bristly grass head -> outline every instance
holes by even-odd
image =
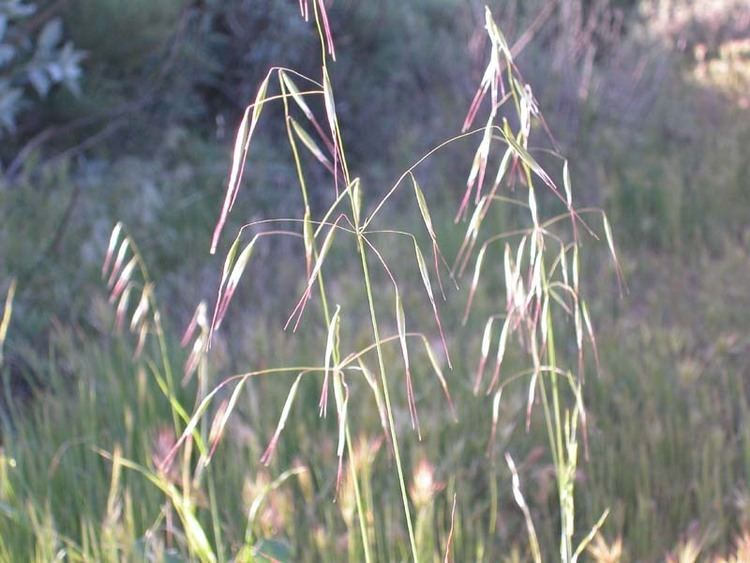
[[[159,313],[154,307],[153,285],[148,276],[148,271],[135,243],[126,230],[122,223],[118,222],[112,230],[102,270],[102,276],[108,283],[110,304],[116,304],[115,329],[120,332],[125,324],[125,318],[129,317],[128,329],[138,337],[134,352],[135,358],[141,355],[147,337],[153,326],[153,315]],[[130,294],[140,291],[140,296],[134,308],[130,302]]]
[[[490,253],[498,255],[497,243],[503,243],[502,254],[506,309],[492,312],[485,324],[478,366],[474,379],[474,392],[480,391],[494,333],[499,325],[495,365],[486,393],[493,394],[492,435],[494,439],[503,390],[511,382],[529,376],[525,425],[528,431],[534,406],[540,396],[560,493],[561,534],[560,556],[563,561],[575,561],[583,548],[583,544],[573,551],[574,513],[572,506],[573,475],[577,461],[577,419],[581,422],[585,446],[587,442],[585,411],[581,395],[584,367],[583,326],[591,344],[598,369],[599,361],[590,315],[579,284],[579,226],[597,238],[582,217],[583,212],[602,213],[604,233],[620,280],[620,272],[609,223],[603,213],[597,210],[578,210],[574,207],[568,162],[562,158],[563,191],[534,155],[529,145],[534,121],[541,122],[555,148],[529,84],[525,83],[513,60],[511,49],[486,8],[485,26],[490,38],[490,59],[464,123],[464,130],[468,130],[481,111],[487,92],[491,93],[487,119],[467,180],[466,189],[455,220],[471,217],[452,270],[459,276],[463,275],[478,245],[463,321],[468,320],[483,268]],[[489,207],[501,204],[511,204],[528,212],[526,224],[502,233],[482,234]],[[559,367],[556,340],[564,328],[573,324],[578,360],[577,377]],[[531,368],[502,378],[502,368],[507,348],[513,338],[529,360]],[[482,193],[485,172],[496,143],[502,152],[495,181],[487,194]],[[543,213],[550,205],[541,206],[536,183],[545,187],[563,207],[566,212],[546,218]],[[515,484],[514,494],[526,517],[532,550],[537,560],[541,557],[529,513]],[[516,484],[517,478],[510,456],[505,455]],[[519,187],[526,190],[526,197],[511,195]],[[560,221],[569,217],[569,229],[562,229]],[[473,194],[474,210],[469,212]],[[573,264],[568,262],[572,250]]]
[[[333,390],[337,423],[336,456],[336,491],[344,480],[344,469],[352,465],[350,395],[361,388],[370,392],[394,459],[413,558],[419,559],[387,370],[386,353],[391,349],[401,357],[406,405],[413,430],[421,441],[414,361],[410,343],[420,340],[455,418],[448,382],[426,333],[408,331],[413,316],[404,304],[405,284],[392,262],[393,251],[402,245],[419,274],[419,290],[426,296],[447,364],[453,368],[438,299],[447,297],[440,274],[443,267],[455,284],[475,260],[463,320],[468,321],[486,262],[498,257],[505,290],[504,309],[491,311],[484,327],[480,355],[473,379],[474,392],[492,395],[491,438],[494,443],[504,389],[512,382],[528,379],[526,428],[540,399],[560,496],[561,534],[560,555],[563,561],[575,561],[582,548],[573,549],[573,495],[579,420],[586,438],[586,419],[581,390],[584,366],[584,333],[592,344],[597,365],[596,343],[590,315],[579,284],[579,226],[593,235],[579,210],[575,209],[567,160],[562,167],[562,187],[540,162],[529,142],[536,122],[546,127],[533,92],[514,64],[512,50],[486,8],[484,25],[490,40],[489,62],[466,116],[462,134],[437,146],[407,169],[390,189],[368,208],[367,188],[350,171],[327,60],[336,56],[324,0],[311,0],[321,47],[322,67],[319,81],[284,68],[270,68],[245,112],[237,132],[227,188],[211,242],[211,253],[215,252],[239,192],[250,148],[265,104],[282,104],[288,141],[303,207],[302,217],[265,219],[242,226],[226,254],[210,323],[205,304],[198,307],[182,341],[193,345],[182,375],[185,382],[203,360],[215,330],[219,330],[261,239],[289,236],[301,240],[305,273],[300,294],[284,328],[299,329],[309,302],[319,301],[318,329],[326,334],[320,365],[271,368],[233,376],[200,396],[192,417],[176,409],[175,424],[182,432],[162,464],[171,463],[181,446],[189,447],[196,435],[201,439],[198,475],[212,457],[248,378],[272,373],[294,375],[275,430],[260,461],[269,465],[296,400],[303,375],[321,376],[318,415],[327,416],[329,396]],[[455,221],[470,219],[452,269],[442,254],[427,194],[417,180],[417,167],[444,147],[463,138],[479,138]],[[113,231],[103,269],[113,302],[117,302],[118,327],[124,325],[130,294],[140,288],[142,296],[130,320],[131,330],[160,332],[153,288],[136,246],[120,224]],[[369,343],[351,351],[349,339],[341,339],[344,310],[335,301],[327,280],[342,273],[330,267],[331,255],[345,252],[348,244],[350,263],[360,270],[370,328]],[[374,220],[403,185],[410,183],[421,220],[415,232],[374,227]],[[301,150],[302,146],[327,173],[331,184],[326,209],[320,215],[312,211]],[[519,226],[502,233],[486,233],[490,208],[510,204],[522,212]],[[572,329],[579,363],[575,376],[557,360],[558,340],[566,327]],[[505,453],[513,478],[513,493],[526,519],[532,553],[538,561],[541,557],[529,509],[524,503],[512,457]],[[367,519],[356,477],[352,482],[365,559],[370,560]],[[222,402],[205,437],[196,431],[210,404],[228,386],[234,386],[230,396]],[[515,343],[530,366],[512,375],[504,375],[506,352]],[[616,259],[611,229],[605,216],[604,232],[611,254]],[[494,364],[488,385],[484,376],[495,338]],[[432,260],[426,259],[419,240],[428,237]],[[301,16],[309,18],[309,0],[300,1]],[[483,126],[470,131],[476,119],[485,119]],[[309,96],[319,97],[321,104],[308,104]],[[556,205],[561,205],[558,215],[546,215]],[[395,327],[394,334],[384,334],[383,326]],[[326,116],[318,116],[313,108],[322,108]],[[388,322],[382,322],[388,304]]]

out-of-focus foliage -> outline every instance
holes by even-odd
[[[78,99],[57,87],[39,111],[21,113],[17,132],[0,146],[0,159],[6,171],[0,194],[9,213],[0,239],[6,275],[49,269],[50,276],[62,274],[70,264],[75,278],[82,275],[71,260],[36,262],[51,249],[87,249],[86,263],[95,263],[111,225],[119,217],[164,249],[157,255],[166,275],[180,276],[181,261],[175,250],[187,236],[201,249],[200,235],[215,213],[237,119],[271,64],[282,64],[316,76],[317,39],[312,26],[301,18],[295,2],[154,0],[72,0],[65,2],[40,2],[32,15],[29,3],[5,2],[0,6],[16,8],[7,29],[27,33],[25,43],[60,29],[87,55]],[[621,244],[668,249],[706,242],[719,246],[728,232],[738,237],[746,220],[747,196],[743,181],[748,168],[741,149],[750,134],[743,106],[741,34],[749,25],[735,0],[723,11],[692,7],[690,2],[527,1],[502,2],[492,6],[561,146],[581,168],[573,171],[581,200],[607,207],[618,230],[628,234]],[[348,152],[369,193],[382,190],[415,158],[459,129],[483,64],[481,4],[452,0],[359,2],[335,0],[328,11],[340,46],[332,77],[344,95],[337,102]],[[293,172],[280,128],[256,143],[247,164],[253,169],[237,202],[246,221],[298,203],[290,186]],[[421,180],[446,201],[461,190],[467,171],[454,163],[472,147],[459,145],[423,166]],[[66,291],[82,284],[48,284],[55,290],[44,294],[46,316],[18,315],[38,333],[52,313],[78,318],[80,311]],[[322,176],[311,175],[311,194],[323,192]],[[38,20],[38,31],[16,24]],[[201,213],[197,222],[181,205]],[[264,116],[264,127],[280,122]],[[21,283],[19,304],[26,301]]]
[[[679,249],[690,255],[706,244],[716,252],[726,240],[741,241],[745,233],[750,202],[747,186],[748,163],[744,154],[750,135],[747,92],[750,85],[750,48],[747,41],[737,38],[750,33],[750,15],[743,2],[693,3],[676,0],[659,4],[645,3],[639,9],[645,22],[639,33],[650,35],[650,44],[668,54],[670,63],[657,73],[659,94],[644,117],[632,127],[623,128],[608,122],[597,124],[594,137],[597,143],[599,196],[612,213],[614,222],[630,235],[621,242],[640,248],[668,250]]]
[[[158,140],[160,129],[166,124],[191,121],[209,122],[201,90],[221,73],[221,62],[213,56],[212,32],[207,22],[208,16],[197,6],[183,0],[97,0],[73,0],[62,15],[76,44],[91,52],[84,88],[86,95],[78,106],[57,107],[61,119],[95,114],[105,120],[115,114],[127,114],[131,124],[126,130],[131,133],[137,128],[140,133],[131,140],[134,148],[149,149],[148,140]]]
[[[16,0],[1,0],[0,5],[0,140],[15,131],[21,113],[39,105],[40,101],[46,99],[55,85],[62,85],[75,95],[80,95],[81,63],[85,55],[65,36],[62,21],[58,16],[38,23],[32,18],[38,10],[38,4]]]
[[[185,303],[197,300],[202,283],[180,283],[186,274],[198,281],[210,267],[206,262],[208,245],[206,241],[214,218],[213,200],[220,196],[220,186],[215,182],[225,164],[217,148],[191,136],[184,129],[174,128],[167,133],[162,146],[150,156],[123,155],[112,161],[91,158],[74,164],[65,160],[39,168],[31,161],[12,184],[0,182],[0,205],[4,219],[0,224],[0,281],[16,276],[19,281],[17,313],[10,339],[40,340],[55,319],[74,320],[89,325],[91,298],[90,290],[99,286],[101,257],[111,226],[122,219],[148,235],[142,238],[143,253],[151,264],[164,292]]]
[[[138,202],[134,229],[160,241],[180,239],[157,210],[162,206],[176,217],[181,214],[171,201],[200,200],[203,226],[219,205],[210,196],[221,191],[232,136],[242,111],[272,63],[316,75],[317,40],[312,26],[301,18],[295,2],[144,0],[40,2],[32,15],[28,1],[0,3],[9,14],[4,44],[13,33],[25,33],[24,45],[61,30],[87,55],[78,98],[56,87],[39,111],[20,113],[17,132],[0,145],[0,157],[5,173],[1,196],[11,213],[3,237],[11,239],[15,222],[36,225],[24,242],[2,239],[9,274],[44,252],[57,224],[63,224],[60,245],[101,250],[108,228],[119,216],[128,220],[130,202]],[[738,0],[727,1],[727,10],[701,8],[683,0],[635,2],[514,0],[491,5],[561,146],[581,168],[573,171],[583,201],[605,206],[627,237],[622,243],[667,248],[722,240],[728,230],[736,236],[743,228],[747,197],[742,180],[748,167],[740,149],[750,135],[743,104],[741,35],[750,26]],[[345,95],[336,101],[351,162],[370,193],[382,190],[414,159],[459,129],[483,64],[481,4],[450,0],[360,2],[337,0],[328,9],[339,47],[332,78]],[[238,201],[244,220],[297,203],[289,184],[293,176],[281,128],[256,144],[247,163],[253,170]],[[427,162],[419,179],[447,200],[461,190],[467,170],[454,164],[471,146],[453,146],[444,157]],[[180,265],[165,242],[165,272]],[[203,149],[171,152],[176,134],[184,145]],[[310,193],[322,191],[323,176],[312,176]],[[176,174],[187,169],[202,170],[200,180]],[[23,100],[38,96],[28,84]],[[25,198],[25,216],[15,211]],[[280,122],[264,116],[264,127]],[[58,47],[68,42],[44,40]],[[37,28],[18,24],[38,21]],[[59,299],[66,309],[73,300]]]

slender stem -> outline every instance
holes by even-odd
[[[353,485],[357,509],[358,519],[365,557],[365,562],[369,563],[371,560],[364,504],[361,494],[355,464],[353,463],[354,455],[348,421],[345,428],[346,438],[346,444],[348,456],[350,460],[349,466]]]
[[[326,43],[323,35],[323,31],[318,10],[317,0],[312,0],[313,8],[314,12],[314,16],[319,37],[319,42],[321,49],[321,56],[323,61],[324,67],[326,60]]]
[[[565,506],[564,497],[569,477],[567,469],[570,460],[566,458],[565,452],[563,448],[562,425],[560,417],[560,406],[558,386],[558,375],[555,369],[551,373],[551,379],[553,398],[553,407],[555,418],[557,446],[559,453],[558,460],[559,464],[556,468],[561,515],[561,554],[563,561],[568,562],[572,553],[572,539],[568,533],[573,527],[573,522],[568,522],[568,518],[575,515],[569,513]],[[547,310],[547,347],[548,363],[556,369],[556,353],[554,335],[550,309]]]
[[[354,458],[350,429],[347,421],[345,421],[345,439],[351,474],[352,481],[357,509],[358,518],[366,563],[370,563],[371,559],[366,523],[365,511],[355,467],[353,462]],[[331,317],[327,301],[322,271],[318,276],[319,288],[323,307],[326,326],[329,326]],[[336,346],[333,351],[334,362],[337,366],[340,362],[340,352]]]
[[[215,482],[215,478],[211,467],[206,467],[206,479],[208,488],[209,506],[216,550],[218,558],[218,563],[224,563],[225,559],[221,529],[221,523],[217,500]],[[197,376],[198,382],[198,393],[196,405],[205,397],[208,391],[208,385],[209,369],[208,364],[207,351],[204,349],[199,363]],[[202,418],[202,426],[200,434],[205,437],[206,442],[208,443],[210,430],[209,423],[207,418]],[[202,328],[202,333],[204,337],[208,336],[207,331]],[[201,476],[199,473],[196,477],[199,480]]]
[[[215,545],[219,563],[223,563],[225,561],[219,514],[215,486],[215,480],[213,475],[212,468],[208,468],[207,478],[209,502]]]
[[[415,563],[419,560],[406,487],[398,443],[397,433],[391,405],[383,355],[381,346],[378,326],[373,298],[373,294],[364,245],[362,241],[362,235],[358,235],[358,247],[362,265],[373,333],[377,346],[376,346],[381,382],[393,448],[404,511],[406,518],[412,553]]]
[[[360,225],[359,201],[356,201],[352,190],[348,190],[354,224],[357,235],[357,248],[360,256],[366,291],[371,324],[378,360],[380,377],[395,459],[402,501],[407,524],[412,554],[415,563],[418,563],[419,559],[415,536],[402,464],[398,444],[397,432],[391,404],[384,359],[373,296],[373,292],[364,241],[363,229]],[[337,121],[335,125],[342,167],[344,173],[347,186],[351,186],[351,181],[343,147],[343,142]]]
[[[353,449],[348,421],[345,421],[345,440],[351,471],[359,524],[365,558],[365,563],[370,563],[371,559],[364,509],[358,481],[353,463]],[[288,139],[292,151],[305,210],[305,218],[310,216],[309,198],[298,150],[290,124],[289,108],[286,93],[286,87],[283,80],[279,82],[284,96],[283,101]],[[323,272],[318,273],[317,281],[323,309],[325,326],[330,326],[331,318],[325,287]],[[340,362],[340,351],[336,346],[333,351],[333,360],[337,366]],[[313,255],[318,259],[318,250],[313,236],[312,245]]]
[[[357,249],[361,259],[369,310],[378,359],[380,376],[393,447],[404,511],[406,518],[412,554],[415,563],[419,560],[407,492],[398,445],[397,435],[390,398],[381,343],[373,297],[373,293],[367,261],[363,230],[360,226],[360,202],[356,201],[351,189],[347,189],[349,196],[354,224],[357,235]],[[351,186],[351,180],[343,146],[343,140],[338,122],[333,115],[334,125],[334,147],[338,148],[341,166],[347,188]],[[315,16],[323,54],[323,67],[324,75],[328,73],[322,31],[318,15],[317,5],[314,1]]]

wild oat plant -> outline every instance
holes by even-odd
[[[610,227],[602,211],[574,207],[568,163],[554,151],[530,146],[532,127],[541,124],[552,147],[556,147],[531,90],[514,63],[512,50],[486,9],[485,27],[489,38],[489,62],[465,120],[462,133],[440,144],[413,164],[375,201],[349,167],[329,71],[336,52],[323,0],[300,1],[302,16],[315,22],[321,45],[322,73],[318,81],[286,68],[272,68],[259,86],[254,102],[246,109],[236,139],[227,191],[211,244],[212,254],[218,249],[226,222],[239,192],[251,143],[266,105],[280,103],[304,213],[298,217],[257,220],[240,228],[226,255],[212,315],[200,304],[182,342],[191,349],[182,377],[188,379],[196,370],[201,381],[192,415],[175,398],[175,382],[168,361],[152,283],[135,244],[119,224],[113,232],[104,268],[121,327],[128,316],[140,350],[149,334],[154,334],[164,364],[150,366],[172,406],[176,439],[157,460],[153,472],[124,459],[118,452],[104,453],[116,466],[139,470],[165,493],[182,525],[189,551],[204,562],[222,559],[221,528],[210,481],[215,546],[196,518],[197,505],[192,493],[206,476],[210,461],[246,382],[251,378],[288,376],[291,385],[274,434],[260,462],[270,463],[304,378],[317,378],[320,383],[319,415],[327,416],[332,395],[337,427],[336,496],[345,489],[353,500],[352,523],[359,538],[350,538],[349,559],[381,560],[372,524],[372,492],[362,472],[369,470],[352,438],[358,420],[349,409],[352,392],[364,390],[372,397],[395,468],[412,559],[432,559],[438,547],[446,561],[453,559],[455,496],[448,534],[426,550],[423,546],[431,525],[423,518],[421,498],[437,490],[428,462],[418,466],[411,487],[407,486],[401,441],[422,439],[413,372],[416,346],[431,366],[452,416],[451,380],[463,374],[442,371],[445,363],[452,370],[449,348],[440,313],[441,305],[467,277],[468,288],[464,322],[473,314],[486,317],[473,379],[473,394],[493,397],[485,422],[491,430],[488,451],[493,452],[504,391],[510,386],[527,386],[526,427],[540,404],[552,459],[559,507],[559,558],[565,562],[576,562],[607,516],[606,511],[591,530],[576,537],[574,491],[581,439],[586,446],[586,413],[582,397],[586,344],[598,364],[594,331],[579,279],[582,237],[595,235],[588,218],[598,218],[613,258],[617,265]],[[304,250],[306,280],[283,329],[296,332],[315,322],[325,329],[320,364],[268,368],[228,377],[209,390],[205,380],[206,354],[257,247],[273,237],[296,237]],[[478,142],[455,220],[465,235],[452,263],[442,252],[433,220],[428,195],[416,181],[421,164],[455,142]],[[401,245],[411,253],[435,321],[429,333],[410,329],[401,273],[389,263],[390,250]],[[337,257],[348,256],[346,276],[355,263],[365,300],[365,312],[346,311],[334,301],[338,269],[328,265],[335,246]],[[379,226],[397,191],[411,191],[422,218],[411,232]],[[504,456],[511,474],[512,496],[526,521],[528,555],[536,562],[553,558],[543,555],[515,462],[507,451]],[[331,181],[326,210],[314,214],[304,161],[323,166]],[[398,435],[393,372],[401,374],[413,435]],[[499,289],[497,311],[472,311],[478,287],[486,275]],[[248,519],[245,547],[235,558],[243,561],[264,555],[252,532],[257,504]],[[515,228],[499,233],[490,231],[488,218],[498,206],[510,208]],[[355,318],[367,318],[370,341],[354,346],[346,336]],[[507,372],[506,351],[527,358],[525,370]],[[316,301],[320,319],[303,319],[310,303]],[[559,166],[555,175],[542,167],[540,155]],[[285,473],[265,491],[277,487],[299,469]],[[133,308],[128,299],[140,290],[141,297]],[[401,366],[388,361],[397,348]]]

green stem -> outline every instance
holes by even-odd
[[[412,553],[415,563],[419,562],[412,521],[397,438],[397,434],[390,399],[377,321],[369,272],[363,240],[364,236],[360,228],[358,202],[355,201],[351,189],[349,195],[357,238],[357,249],[361,258],[373,334],[376,346],[381,381],[394,451],[401,493],[408,529]],[[343,147],[343,141],[337,120],[334,115],[334,145],[338,148],[341,165],[347,187],[351,185],[351,181]],[[314,12],[322,53],[322,60],[324,76],[328,74],[322,26],[319,17],[317,3],[313,2]]]
[[[572,543],[568,533],[569,527],[567,522],[569,515],[565,505],[564,497],[569,477],[567,469],[568,463],[563,443],[563,427],[561,416],[554,332],[551,310],[548,304],[546,312],[546,344],[547,362],[550,368],[550,381],[552,392],[552,410],[554,417],[554,423],[555,431],[553,451],[557,451],[555,467],[561,518],[560,541],[561,560],[565,562],[569,561],[572,553]],[[542,260],[540,273],[545,299],[550,300],[549,285],[545,265]],[[543,252],[543,248],[540,244],[537,252]]]
[[[397,433],[390,400],[390,396],[380,338],[369,272],[364,245],[362,241],[363,236],[359,231],[357,241],[364,277],[373,334],[375,341],[381,382],[393,448],[404,511],[406,518],[412,553],[415,563],[419,560],[406,487],[398,443]]]
[[[289,120],[289,110],[284,81],[280,80],[281,90],[284,95],[283,100],[287,133],[290,146],[292,151],[305,210],[305,218],[310,216],[309,199],[299,154]],[[366,563],[370,563],[371,559],[366,524],[365,513],[355,468],[351,460],[350,465],[361,535]],[[331,317],[326,294],[323,272],[321,271],[318,276],[318,286],[323,308],[324,318],[326,328],[330,325]],[[353,449],[348,421],[345,421],[345,441],[349,459],[353,460]],[[333,359],[335,364],[340,363],[340,353],[337,346],[333,351]],[[313,236],[313,254],[318,260],[318,250]]]
[[[568,527],[567,523],[568,515],[564,504],[564,499],[567,477],[565,454],[562,435],[563,430],[560,414],[560,404],[556,366],[556,355],[551,311],[548,305],[546,313],[546,345],[547,363],[550,368],[550,381],[552,397],[552,405],[551,409],[544,377],[540,375],[538,383],[540,388],[546,428],[550,445],[555,471],[561,519],[560,528],[560,548],[561,560],[565,563],[569,562],[572,545],[567,533]],[[540,271],[541,280],[539,282],[543,288],[545,299],[549,300],[549,286],[543,257],[539,257],[542,261]],[[536,335],[536,328],[531,336],[533,358],[537,370],[539,362],[538,342]],[[530,191],[533,188],[533,180],[528,165],[524,164],[523,167]],[[543,242],[539,241],[537,252],[544,254]],[[536,229],[531,236],[537,236]]]
[[[378,359],[380,377],[394,453],[405,517],[406,517],[412,555],[415,563],[419,560],[410,508],[398,443],[397,433],[390,398],[378,324],[365,248],[363,230],[360,226],[359,202],[355,201],[355,197],[351,189],[348,191],[357,239],[357,247],[361,260],[372,330]],[[335,131],[340,160],[347,186],[351,186],[351,180],[343,146],[343,141],[337,119],[335,122]]]
[[[365,512],[356,471],[353,462],[354,458],[350,430],[347,420],[345,423],[345,439],[351,474],[357,509],[358,519],[366,563],[370,563],[371,559],[366,523]],[[330,325],[331,316],[329,311],[322,272],[318,276],[319,287],[326,325]],[[337,346],[333,351],[333,359],[335,364],[340,364],[340,353]],[[317,248],[315,252],[317,255]]]

